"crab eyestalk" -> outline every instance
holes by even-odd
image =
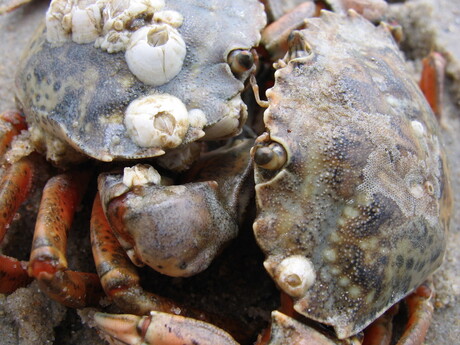
[[[264,169],[273,170],[280,170],[287,161],[287,153],[283,146],[276,142],[272,142],[266,146],[258,145],[256,144],[251,151],[254,161],[258,166]]]
[[[251,51],[238,49],[231,52],[228,57],[227,61],[233,74],[240,79],[246,73],[254,69],[254,55]]]

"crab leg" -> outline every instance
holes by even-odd
[[[29,158],[24,158],[7,167],[2,177],[0,184],[0,217],[0,244],[3,240],[7,230],[16,213],[20,206],[25,200],[30,190],[33,179],[35,167],[34,161]],[[27,263],[4,255],[0,255],[0,293],[10,293],[14,291],[18,288],[27,285],[31,280],[27,273],[26,267]],[[24,117],[21,114],[11,111],[0,114],[0,157],[3,157],[14,137],[27,127]]]
[[[423,344],[425,337],[431,321],[434,310],[433,301],[432,302],[434,293],[432,284],[427,282],[418,287],[416,291],[406,298],[409,310],[409,319],[404,333],[396,345],[416,345]]]
[[[158,312],[151,312],[149,316],[120,315],[116,315],[101,313],[96,313],[93,318],[99,329],[111,337],[121,341],[125,344],[166,345],[238,345],[238,343],[227,333],[221,329],[205,322],[200,321],[176,315]]]
[[[409,319],[403,334],[396,345],[422,345],[429,327],[434,309],[432,301],[433,292],[433,288],[430,283],[423,283],[416,291],[406,298],[406,302],[409,310]],[[390,344],[392,336],[392,323],[393,317],[397,314],[398,309],[393,307],[378,319],[365,330],[365,337],[362,345],[386,345]]]
[[[268,51],[274,62],[277,59],[282,58],[288,49],[288,38],[290,33],[294,30],[304,27],[305,23],[305,18],[313,17],[319,13],[318,5],[311,2],[304,2],[266,27],[263,31],[262,36],[262,44]]]
[[[31,187],[34,173],[34,162],[28,158],[24,158],[9,167],[2,178],[0,186],[0,215],[0,244],[3,240],[9,225],[20,206],[25,200]],[[0,293],[10,293],[14,291],[18,288],[26,285],[31,281],[26,270],[26,263],[10,257],[0,255]],[[3,139],[2,144],[6,141]]]
[[[446,62],[444,58],[440,53],[434,52],[422,60],[423,66],[420,83],[420,87],[438,120],[442,113],[442,97],[444,82],[444,73]]]
[[[34,167],[32,161],[28,158],[24,158],[8,167],[2,178],[0,189],[0,208],[2,211],[0,214],[0,243],[2,242],[8,226],[11,222],[17,210],[25,199],[31,187]],[[14,137],[27,127],[24,119],[18,112],[5,112],[0,115],[0,157],[3,157]]]
[[[12,293],[17,289],[21,287],[26,286],[32,279],[28,276],[27,269],[27,262],[21,261],[4,255],[0,255],[0,293],[5,294]]]
[[[41,288],[52,298],[69,307],[79,308],[89,305],[96,305],[103,293],[97,275],[92,273],[84,273],[68,270],[67,261],[65,255],[68,232],[70,228],[75,210],[80,201],[89,178],[89,173],[74,172],[56,176],[49,180],[44,189],[36,224],[29,267],[29,275],[36,278],[39,282]]]
[[[393,323],[392,325],[393,317],[398,313],[398,305],[395,305],[386,312],[365,329],[365,335],[363,345],[389,345],[391,341],[393,328]]]
[[[28,158],[24,158],[19,161],[9,166],[7,170],[2,178],[0,186],[0,208],[2,211],[0,214],[0,242],[3,241],[5,235],[8,227],[20,206],[25,200],[32,184],[34,168],[34,163]]]

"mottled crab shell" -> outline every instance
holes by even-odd
[[[177,29],[186,44],[186,54],[181,71],[170,82],[156,87],[145,85],[132,74],[127,65],[124,52],[110,53],[95,47],[94,43],[78,44],[69,40],[62,44],[50,44],[46,39],[46,29],[39,30],[19,65],[16,86],[19,105],[27,116],[33,135],[40,131],[44,138],[55,137],[65,142],[81,153],[99,160],[132,159],[156,156],[164,153],[163,148],[139,146],[132,140],[124,124],[124,112],[130,103],[146,95],[169,94],[180,100],[188,110],[205,116],[204,132],[228,116],[236,123],[236,133],[246,119],[246,107],[240,98],[244,80],[240,80],[233,75],[227,63],[227,55],[234,49],[249,49],[258,43],[260,36],[259,32],[266,22],[263,6],[256,0],[213,0],[204,2],[199,0],[167,0],[163,11],[175,11],[183,15],[183,22]],[[182,144],[195,140],[204,134],[199,127],[194,130],[191,125],[190,130],[186,133]],[[57,157],[51,157],[56,161],[66,161],[67,151],[63,148],[61,153],[57,152]]]
[[[296,310],[307,317],[334,327],[339,338],[346,338],[360,331],[392,305],[409,293],[441,264],[445,248],[451,205],[451,199],[446,160],[440,140],[437,123],[426,101],[406,69],[402,55],[384,26],[376,27],[352,11],[345,17],[324,11],[320,18],[308,20],[306,29],[292,34],[288,56],[279,64],[274,87],[267,92],[269,107],[265,112],[264,119],[269,136],[260,137],[255,148],[276,142],[286,150],[287,162],[277,171],[256,167],[256,194],[258,213],[254,228],[258,242],[266,255],[265,267],[282,289],[293,297]]]

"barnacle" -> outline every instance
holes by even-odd
[[[143,147],[173,148],[181,144],[189,126],[188,112],[184,104],[176,97],[166,94],[154,94],[143,97],[132,102],[126,110],[124,122],[129,135],[136,144]]]
[[[316,278],[315,270],[311,261],[303,255],[292,255],[282,260],[277,264],[273,258],[269,259],[264,262],[264,266],[271,275],[281,289],[286,293],[294,297],[302,297],[308,289],[312,286]]]
[[[153,25],[144,27],[136,31],[132,36],[126,51],[125,58],[130,70],[136,77],[147,85],[158,86],[167,83],[181,71],[186,52],[186,48],[185,43],[177,30],[170,26],[165,24]]]

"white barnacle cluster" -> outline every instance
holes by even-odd
[[[186,45],[177,28],[181,26],[183,21],[182,15],[175,11],[163,10],[165,4],[163,0],[52,0],[46,16],[47,39],[51,44],[60,45],[71,40],[80,44],[93,42],[96,47],[111,53],[125,51],[125,56],[129,69],[139,80],[148,85],[157,86],[167,83],[179,73],[182,67],[186,52]]]

